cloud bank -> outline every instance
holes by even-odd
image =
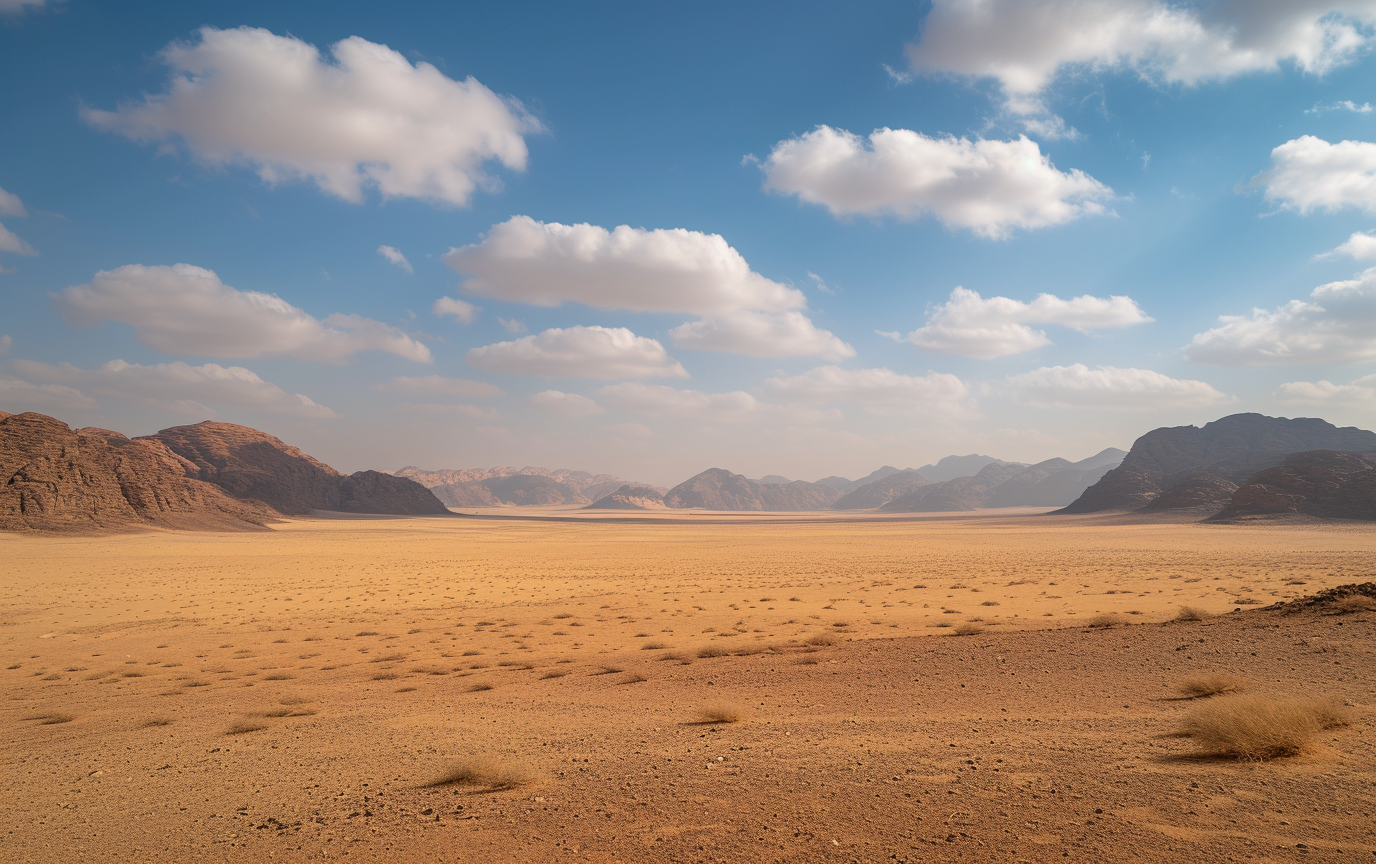
[[[611,379],[661,377],[688,377],[688,373],[656,340],[638,336],[628,329],[596,326],[575,326],[567,328],[554,328],[515,340],[474,348],[467,353],[467,361],[490,372],[555,377]]]
[[[1016,401],[1037,407],[1111,409],[1147,412],[1173,408],[1200,407],[1228,402],[1230,398],[1203,381],[1176,379],[1150,370],[1099,366],[1092,369],[1082,364],[1046,367],[1007,377],[999,389],[1009,392]]]
[[[1334,144],[1306,134],[1272,149],[1272,167],[1252,178],[1251,185],[1263,187],[1265,197],[1281,206],[1306,215],[1316,210],[1329,211],[1352,208],[1376,213],[1376,143],[1347,140]]]

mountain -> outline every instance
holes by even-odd
[[[588,505],[587,509],[604,509],[637,510],[662,509],[666,507],[663,496],[657,488],[639,484],[625,484],[609,494]]]
[[[923,486],[928,485],[929,481],[918,473],[909,471],[907,472],[896,472],[877,480],[864,484],[840,497],[832,506],[838,510],[875,509]]]
[[[973,476],[956,478],[947,481],[925,485],[891,501],[880,508],[884,512],[934,512],[975,510],[988,506],[987,502],[994,489],[1022,471],[1022,466],[993,463],[988,463]]]
[[[236,424],[206,421],[197,424],[170,428],[138,440],[156,440],[191,464],[190,475],[221,487],[235,498],[259,501],[286,515],[304,515],[316,510],[402,515],[448,515],[448,509],[428,490],[413,481],[376,471],[362,471],[346,476],[305,453],[264,432]]]
[[[972,454],[964,456],[947,456],[936,463],[927,465],[915,470],[931,482],[938,483],[962,477],[972,477],[988,465],[1011,465],[1020,463],[1011,463],[988,456]]]
[[[916,468],[898,469],[891,466],[885,466],[858,480],[852,480],[837,476],[830,476],[817,481],[818,484],[829,486],[843,493],[848,493],[871,483],[886,479],[897,474],[916,474]]]
[[[147,526],[211,529],[258,528],[272,521],[277,514],[260,504],[236,500],[217,486],[189,476],[195,468],[157,440],[128,438],[116,432],[95,428],[73,430],[60,420],[37,413],[0,414],[0,530],[69,530],[126,529]]]
[[[1257,472],[1233,493],[1227,507],[1208,521],[1234,521],[1264,516],[1297,514],[1329,519],[1347,519],[1376,521],[1376,453],[1358,454],[1328,450],[1319,450],[1292,454],[1280,465]]]
[[[793,482],[788,478],[778,475],[766,475],[754,481],[755,482],[762,485],[784,485]]]
[[[1069,514],[1121,510],[1140,510],[1152,505],[1158,510],[1173,502],[1206,508],[1213,507],[1228,484],[1241,485],[1256,472],[1279,465],[1289,454],[1314,450],[1331,450],[1349,453],[1376,451],[1376,433],[1349,427],[1340,428],[1316,418],[1276,418],[1252,413],[1227,416],[1204,426],[1162,427],[1140,437],[1121,463],[1060,512]]]
[[[1106,462],[1087,468],[1080,467],[1085,462],[1071,463],[1063,459],[1051,459],[1022,469],[992,489],[983,506],[992,508],[1021,506],[1058,507],[1074,500],[1107,472],[1117,465],[1117,461]]]
[[[743,476],[718,468],[714,468],[703,472],[671,489],[664,496],[664,503],[670,508],[736,511],[799,511],[828,509],[840,496],[839,491],[827,485],[797,481],[780,485],[756,483]]]
[[[410,466],[394,472],[396,476],[405,477],[430,488],[438,498],[453,507],[478,507],[511,504],[517,505],[586,504],[614,492],[629,481],[610,475],[563,469],[551,470],[535,467],[500,467],[484,469],[453,469],[425,470]],[[522,477],[538,477],[550,482],[512,479],[508,483],[499,481]]]

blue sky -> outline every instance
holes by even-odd
[[[261,427],[341,467],[569,466],[671,484],[709,466],[811,479],[977,451],[1008,459],[1081,458],[1155,428],[1250,411],[1376,426],[1376,144],[1373,87],[1376,2],[1211,3],[948,0],[938,3],[578,4],[110,4],[0,0],[0,324],[0,411],[35,410],[136,435],[211,417]]]

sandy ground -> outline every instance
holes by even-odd
[[[561,521],[575,514],[489,512],[472,519],[321,519],[289,521],[261,534],[167,533],[90,537],[0,536],[0,724],[0,861],[293,861],[343,857],[366,861],[1369,861],[1376,857],[1376,750],[1372,738],[1376,614],[1280,616],[1261,605],[1372,577],[1376,526],[1126,525],[1005,513],[879,520],[817,516],[679,516]],[[1190,705],[1168,698],[1182,677],[1207,670],[1241,674],[1257,693],[1330,695],[1356,705],[1357,723],[1325,734],[1318,752],[1273,763],[1241,763],[1192,758],[1190,742],[1166,737]],[[530,784],[498,792],[427,784],[475,755],[531,775]],[[698,724],[698,710],[719,702],[742,714],[737,724]],[[1186,603],[1219,615],[1193,624],[1169,621]],[[1097,614],[1116,614],[1127,626],[1085,628]],[[953,625],[978,619],[983,633],[952,637]]]

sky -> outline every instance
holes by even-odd
[[[1240,411],[1376,426],[1376,0],[976,0],[750,3],[200,3],[0,0],[0,377],[0,411],[32,410],[133,435],[212,418],[261,428],[342,469],[563,466],[671,486],[708,467],[810,480],[979,452],[1010,460],[1081,459],[1163,425],[1201,424]]]

